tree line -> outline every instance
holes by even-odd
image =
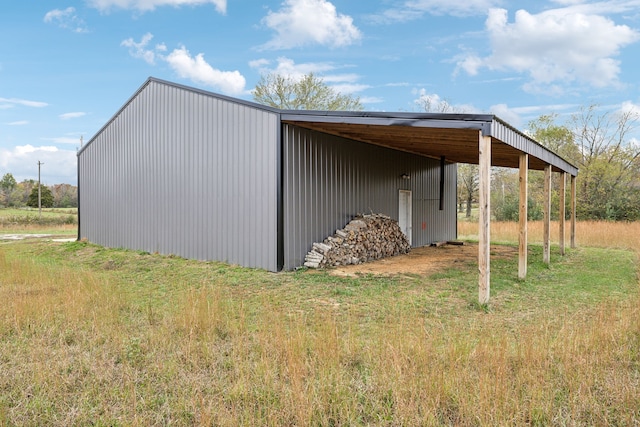
[[[582,108],[563,123],[558,123],[559,116],[553,114],[544,115],[529,123],[527,133],[535,140],[579,168],[577,180],[577,196],[576,217],[582,220],[599,220],[632,221],[640,220],[640,143],[633,136],[640,119],[638,113],[632,110],[614,112],[601,110],[597,105]],[[519,195],[518,172],[513,169],[493,168],[492,181],[492,210],[496,220],[518,220]],[[469,165],[460,165],[459,172],[458,202],[461,209],[477,199],[477,167]],[[529,171],[529,186],[528,215],[530,220],[538,220],[542,218],[544,175],[541,171]],[[557,219],[559,210],[559,188],[561,176],[555,172],[552,176],[552,219]],[[566,197],[565,211],[570,214],[570,197]],[[471,216],[471,211],[467,209],[467,216]]]
[[[11,173],[5,173],[0,180],[0,207],[38,207],[38,182],[32,179],[17,182]],[[69,184],[57,184],[52,186],[41,185],[40,193],[41,206],[47,208],[69,208],[78,206],[77,187]]]
[[[640,220],[640,142],[632,137],[640,120],[638,113],[632,109],[617,112],[605,111],[594,105],[583,108],[563,123],[558,123],[559,118],[556,114],[543,115],[528,124],[527,133],[536,141],[579,168],[576,216],[582,220]],[[311,73],[298,79],[272,74],[263,76],[253,92],[254,101],[279,108],[309,110],[345,110],[356,111],[364,109],[359,98],[333,91],[321,78]],[[514,169],[492,168],[492,213],[497,220],[517,220],[519,199],[518,171]],[[0,206],[37,206],[37,181],[27,180],[17,183],[11,174],[5,174],[0,182]],[[461,212],[465,212],[468,217],[472,215],[472,204],[478,200],[478,171],[476,165],[460,164],[458,168],[458,204]],[[77,207],[77,187],[66,184],[42,187],[42,207]],[[528,215],[531,220],[542,219],[544,174],[539,171],[529,171],[529,186]],[[461,112],[445,99],[434,103],[427,99],[422,106],[426,112]],[[552,175],[552,218],[557,219],[559,199],[559,173]],[[570,197],[566,197],[566,213],[570,214]]]

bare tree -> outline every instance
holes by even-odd
[[[321,79],[312,73],[305,75],[300,79],[273,73],[262,76],[253,93],[253,99],[259,103],[282,109],[302,110],[358,111],[364,109],[359,98],[338,93]]]
[[[640,179],[638,167],[640,160],[640,146],[633,144],[631,136],[637,128],[640,117],[638,113],[632,110],[601,113],[595,104],[582,109],[572,117],[571,123],[578,152],[577,165],[580,169],[580,182],[579,203],[584,214],[588,217],[604,219],[636,219],[640,217],[638,205],[640,201]]]

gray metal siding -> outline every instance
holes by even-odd
[[[284,260],[284,268],[290,269],[301,265],[313,242],[322,240],[344,226],[358,213],[382,213],[398,220],[399,190],[412,190],[412,210],[413,246],[422,246],[438,241],[455,239],[457,235],[456,208],[456,176],[457,166],[448,162],[445,166],[445,188],[444,209],[439,211],[440,161],[321,133],[289,125],[283,125],[283,134]],[[412,177],[408,180],[400,178],[404,172]]]
[[[217,97],[150,80],[79,154],[79,183],[82,193],[80,237],[108,247],[120,247],[182,256],[187,258],[222,261],[277,271],[277,218],[279,123],[277,114]]]

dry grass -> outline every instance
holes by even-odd
[[[76,242],[59,246],[42,243],[13,243],[0,246],[0,406],[0,425],[415,425],[440,426],[553,425],[640,425],[640,306],[633,260],[628,252],[605,250],[574,250],[564,261],[556,260],[551,269],[533,260],[530,282],[513,280],[513,260],[495,261],[496,305],[489,314],[469,304],[476,294],[475,272],[453,271],[430,277],[340,278],[316,272],[272,274],[214,263],[203,263],[125,251],[112,251]],[[576,268],[590,281],[586,287],[571,278]],[[609,240],[622,240],[632,229],[624,228]],[[565,287],[558,298],[544,292],[550,288]]]
[[[581,221],[577,221],[576,226],[576,242],[578,246],[614,248],[634,250],[640,252],[640,222]],[[518,222],[491,222],[491,241],[506,242],[518,242]],[[458,221],[458,232],[461,239],[477,239],[478,233],[478,222]],[[530,244],[541,244],[543,237],[543,221],[529,221],[528,226],[528,238]],[[557,221],[551,223],[551,235],[552,243],[557,243],[559,239],[559,225]],[[568,246],[570,236],[569,221],[566,221],[565,240]]]
[[[40,215],[37,209],[27,208],[0,208],[0,234],[44,234],[67,235],[77,234],[77,208],[53,208],[43,209]]]

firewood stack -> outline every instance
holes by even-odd
[[[411,248],[406,237],[399,227],[397,222],[386,215],[378,214],[364,215],[360,214],[342,229],[336,231],[334,235],[327,238],[321,243],[313,243],[312,250],[306,255],[304,266],[311,268],[318,268],[343,265],[357,264],[391,256],[408,253]]]

